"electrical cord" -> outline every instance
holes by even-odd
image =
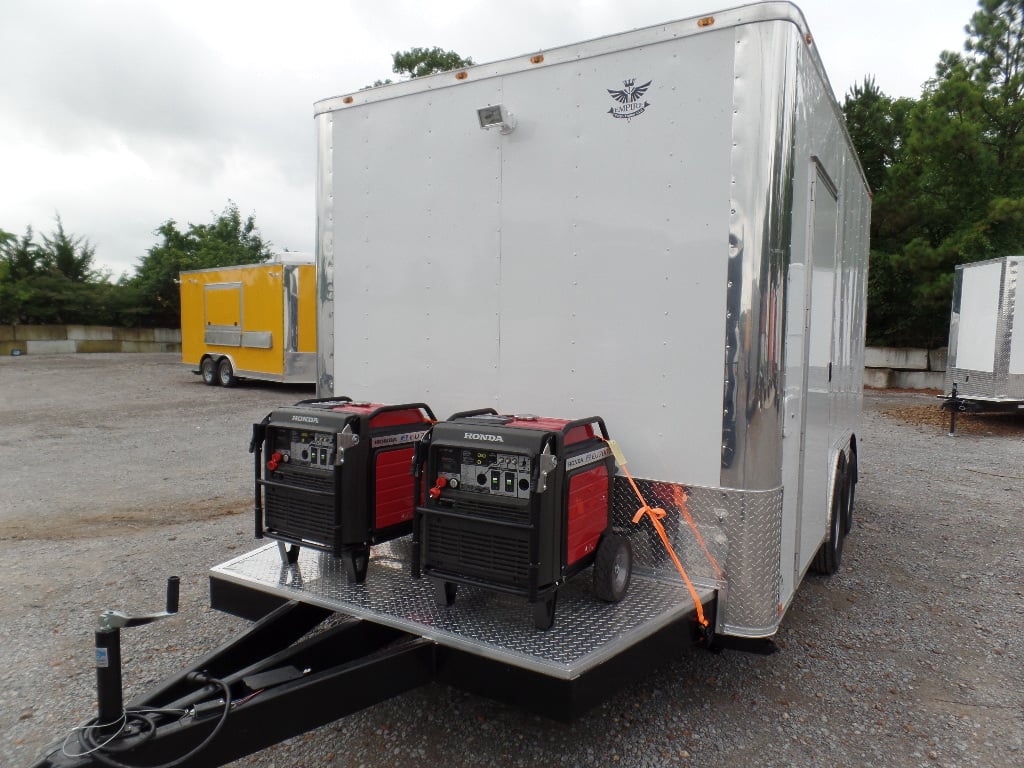
[[[150,739],[155,735],[158,725],[153,715],[183,711],[177,710],[132,709],[125,711],[121,719],[109,724],[88,723],[78,728],[80,741],[87,750],[78,755],[67,755],[73,757],[90,755],[99,762],[111,768],[139,768],[114,759],[107,753],[121,751],[110,745],[133,724],[141,725],[145,731],[140,736],[141,740],[121,749],[131,749]],[[208,745],[222,729],[232,706],[230,689],[225,682],[201,672],[192,672],[185,677],[190,681],[218,686],[223,693],[224,705],[220,717],[212,730],[203,740],[187,753],[171,761],[146,767],[147,768],[175,768],[184,764]],[[120,726],[114,734],[106,737],[104,741],[98,741],[92,732],[120,722]]]

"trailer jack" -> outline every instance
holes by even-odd
[[[121,700],[120,628],[142,625],[174,614],[177,610],[178,581],[169,580],[167,611],[133,618],[112,610],[103,613],[97,635],[97,681],[98,717],[51,746],[34,768],[165,768],[187,765],[191,768],[215,768],[434,680],[434,644],[429,640],[374,623],[338,616],[328,609],[292,601],[282,604],[235,638],[123,708]]]

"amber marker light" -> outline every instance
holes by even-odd
[[[463,80],[468,78],[468,73],[465,71],[460,71],[455,74],[455,78],[458,80]]]
[[[345,96],[342,100],[343,103],[348,104],[352,103],[354,100],[352,96]]]
[[[708,27],[714,24],[715,18],[712,16],[700,18],[697,22],[697,26],[701,28]]]
[[[544,56],[541,54],[531,56],[530,61],[531,64],[538,64],[544,62]]]

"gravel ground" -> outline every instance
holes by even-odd
[[[650,766],[687,765],[786,766],[1019,766],[1024,764],[1024,567],[1020,531],[1024,507],[1024,417],[963,417],[955,439],[931,415],[935,397],[918,393],[866,393],[855,525],[839,575],[805,580],[777,635],[781,652],[771,657],[681,649],[677,657],[653,663],[651,674],[571,725],[550,722],[494,702],[438,686],[428,686],[232,764],[236,766],[404,766],[432,762],[453,766]],[[0,652],[0,765],[28,766],[70,727],[94,715],[93,628],[100,609],[147,611],[161,608],[166,575],[183,578],[180,616],[124,634],[125,697],[129,698],[237,633],[246,623],[208,609],[207,568],[251,547],[249,426],[273,407],[312,395],[310,389],[250,384],[231,390],[205,387],[170,355],[70,355],[0,358],[0,619],[6,640]]]

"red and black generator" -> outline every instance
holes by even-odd
[[[254,425],[250,449],[255,455],[255,536],[277,538],[284,560],[295,563],[301,546],[325,551],[343,560],[349,583],[365,581],[370,545],[411,533],[415,496],[410,469],[415,447],[436,419],[426,403],[390,405],[353,401],[346,397],[305,400],[273,411],[260,423]]]
[[[558,588],[565,580],[594,563],[594,592],[606,601],[621,601],[629,585],[632,557],[628,540],[611,532],[611,494],[615,465],[603,419],[596,417],[576,420],[500,415],[493,408],[459,413],[434,425],[421,443],[413,471],[425,471],[426,496],[416,506],[413,542],[413,575],[431,578],[439,605],[452,605],[458,583],[525,596],[533,608],[536,627],[547,630],[553,624]]]

